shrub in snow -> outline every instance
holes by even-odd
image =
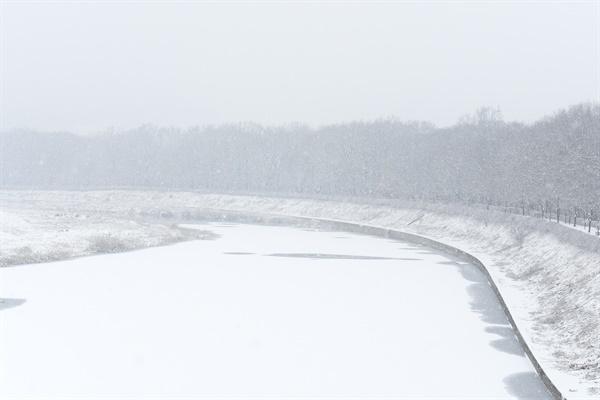
[[[90,246],[89,244],[88,250],[93,253],[112,253],[124,251],[129,249],[129,247],[125,241],[110,234],[104,234],[102,235],[94,236],[89,238]]]

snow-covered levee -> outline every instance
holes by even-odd
[[[552,399],[521,348],[485,277],[476,268],[419,245],[354,234],[268,226],[214,224],[197,227],[214,232],[214,239],[119,254],[113,254],[3,270],[3,296],[27,300],[2,311],[2,398],[458,398],[495,398]]]
[[[73,192],[20,191],[2,191],[2,248],[0,262],[3,266],[57,259],[106,251],[115,251],[152,246],[195,237],[194,231],[178,228],[173,222],[214,218],[235,220],[244,219],[244,215],[288,215],[343,220],[419,234],[463,249],[479,258],[485,265],[502,294],[523,336],[539,362],[563,395],[570,399],[597,398],[600,389],[598,385],[600,352],[597,339],[600,335],[598,307],[600,270],[599,239],[553,223],[529,218],[448,206],[396,202],[374,201],[358,203],[341,199],[324,200],[202,194],[186,192],[108,191]],[[20,296],[2,303],[4,307],[20,308]],[[2,297],[6,297],[6,285],[2,282]]]

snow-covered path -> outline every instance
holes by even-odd
[[[385,239],[335,232],[320,232],[278,227],[241,225],[200,226],[221,236],[214,240],[188,242],[162,248],[1,269],[2,297],[10,299],[1,312],[1,398],[287,398],[504,398],[551,399],[519,346],[487,283],[476,269],[422,247]]]

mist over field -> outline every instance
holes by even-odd
[[[505,122],[499,110],[482,108],[449,128],[437,128],[428,122],[404,122],[397,119],[389,119],[333,125],[316,128],[298,124],[270,127],[250,123],[186,128],[162,128],[148,125],[124,132],[110,132],[89,136],[55,132],[13,131],[2,135],[1,160],[2,186],[8,188],[79,189],[120,188],[196,189],[208,191],[250,192],[380,197],[387,198],[501,207],[517,213],[564,220],[580,217],[580,221],[597,221],[600,213],[600,107],[596,103],[585,103],[562,110],[532,124]]]

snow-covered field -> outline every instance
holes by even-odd
[[[109,216],[96,213],[58,212],[54,209],[7,209],[4,205],[0,211],[0,219],[2,226],[0,233],[1,247],[0,266],[10,266],[31,263],[54,261],[76,256],[118,252],[161,245],[206,237],[207,233],[182,228],[172,223],[151,223],[122,216]]]
[[[59,250],[61,257],[91,254],[89,237],[98,236],[99,226],[105,227],[102,235],[121,240],[131,237],[130,247],[145,247],[158,244],[152,229],[174,233],[168,241],[187,238],[171,223],[205,217],[207,213],[224,218],[240,213],[266,213],[309,216],[345,220],[398,229],[430,237],[471,252],[486,264],[502,292],[522,332],[545,370],[568,398],[598,398],[600,369],[600,321],[599,309],[600,289],[600,239],[547,221],[501,213],[410,203],[390,205],[386,203],[358,204],[349,202],[246,196],[214,195],[180,192],[108,191],[80,192],[2,191],[2,230],[0,263],[37,262]],[[132,223],[130,233],[124,236],[119,227]],[[74,215],[85,215],[89,219],[69,218]],[[74,233],[68,228],[72,223],[79,229]],[[78,244],[82,238],[87,238],[85,244]]]
[[[489,285],[477,269],[420,246],[380,238],[335,232],[321,232],[281,227],[214,224],[197,228],[214,232],[217,238],[127,253],[98,256],[3,270],[3,296],[27,300],[1,312],[2,382],[0,393],[2,399],[36,398],[386,398],[492,398],[551,399],[517,341]]]

